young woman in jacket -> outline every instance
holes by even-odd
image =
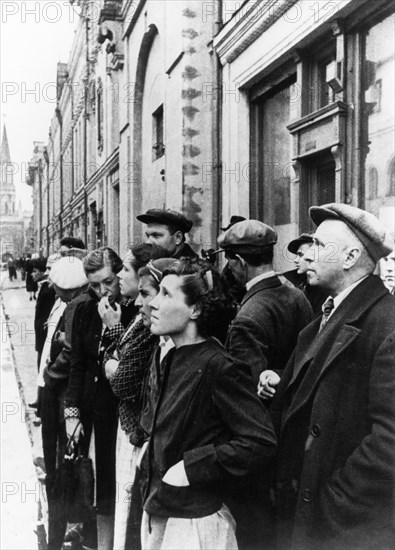
[[[151,301],[151,330],[156,336],[167,335],[173,340],[175,347],[169,351],[161,365],[160,383],[152,421],[150,440],[142,452],[141,464],[144,508],[142,527],[142,550],[177,549],[201,549],[232,550],[237,548],[234,519],[224,502],[227,489],[237,481],[252,476],[269,462],[276,450],[276,436],[267,412],[257,396],[249,370],[234,361],[218,341],[210,337],[222,330],[222,324],[230,321],[233,310],[232,303],[223,286],[217,271],[212,265],[202,260],[183,259],[164,272],[159,294]]]

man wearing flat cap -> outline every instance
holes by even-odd
[[[307,252],[310,248],[313,242],[312,234],[302,233],[299,237],[293,240],[288,244],[287,249],[290,253],[295,255],[294,262],[296,269],[285,272],[282,275],[293,284],[304,292],[311,305],[314,315],[321,314],[321,307],[327,296],[326,292],[318,287],[309,285],[307,278],[307,272],[309,264],[304,258]]]
[[[273,270],[273,248],[277,241],[277,235],[273,228],[257,220],[245,220],[235,224],[218,238],[218,245],[224,249],[229,266],[236,280],[247,288],[239,310],[229,329],[226,345],[231,355],[251,371],[256,387],[262,372],[267,369],[282,372],[296,344],[298,333],[312,320],[312,311],[309,303],[302,291],[282,283]],[[239,549],[271,548],[272,529],[274,525],[268,490],[268,475],[265,471],[266,480],[254,480],[253,486],[239,488],[246,493],[243,510],[232,510],[236,516]]]
[[[394,358],[395,326],[395,298],[389,294],[379,277],[373,274],[378,260],[389,253],[392,245],[385,230],[372,214],[345,204],[332,203],[323,206],[310,208],[310,215],[317,227],[313,244],[304,259],[309,262],[308,278],[311,285],[323,288],[329,296],[323,307],[323,315],[315,320],[300,333],[296,349],[275,391],[271,411],[275,424],[280,425],[277,480],[278,530],[281,549],[326,550],[364,550],[392,548],[394,542],[395,408],[395,379]]]
[[[149,209],[146,213],[137,216],[138,220],[147,225],[145,232],[147,242],[159,246],[167,251],[170,257],[177,258],[187,257],[194,258],[198,256],[185,241],[185,234],[189,232],[193,226],[193,222],[180,213],[169,209]]]

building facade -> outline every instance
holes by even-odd
[[[300,0],[271,0],[264,2],[248,1],[241,3],[225,2],[227,19],[213,43],[222,65],[223,108],[222,139],[223,144],[222,215],[227,220],[232,213],[260,219],[276,227],[279,237],[275,263],[278,270],[290,269],[290,260],[286,250],[287,243],[301,232],[313,230],[308,214],[309,205],[338,201],[365,208],[381,218],[393,232],[395,215],[394,162],[394,7],[392,2],[378,0],[374,3],[357,0],[342,0],[330,2],[315,2]]]
[[[35,218],[44,251],[54,250],[63,234],[81,237],[90,249],[107,244],[122,254],[131,242],[143,239],[143,227],[135,217],[150,207],[173,208],[183,212],[195,222],[189,238],[196,249],[213,247],[219,230],[234,214],[256,218],[276,227],[279,237],[274,268],[287,271],[292,260],[286,252],[287,243],[301,232],[313,230],[308,217],[308,206],[337,200],[371,210],[394,230],[395,171],[394,148],[394,6],[389,0],[338,0],[329,2],[304,0],[213,0],[79,0],[72,3],[80,16],[69,61],[57,67],[58,100],[43,158],[40,196],[42,213]]]

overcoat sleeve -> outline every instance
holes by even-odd
[[[262,327],[254,320],[248,317],[239,315],[234,320],[230,326],[226,343],[226,347],[231,355],[239,362],[249,366],[251,370],[254,383],[258,384],[260,373],[268,368],[269,347],[263,342]]]

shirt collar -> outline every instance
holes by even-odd
[[[255,277],[246,283],[246,290],[248,291],[255,285],[259,282],[265,279],[275,276],[275,274],[274,270],[271,270],[271,271],[261,274]]]
[[[341,292],[334,298],[334,307],[330,315],[328,316],[330,317],[336,309],[352,291],[355,287],[359,285],[363,280],[367,278],[367,275],[362,278],[356,281]]]

